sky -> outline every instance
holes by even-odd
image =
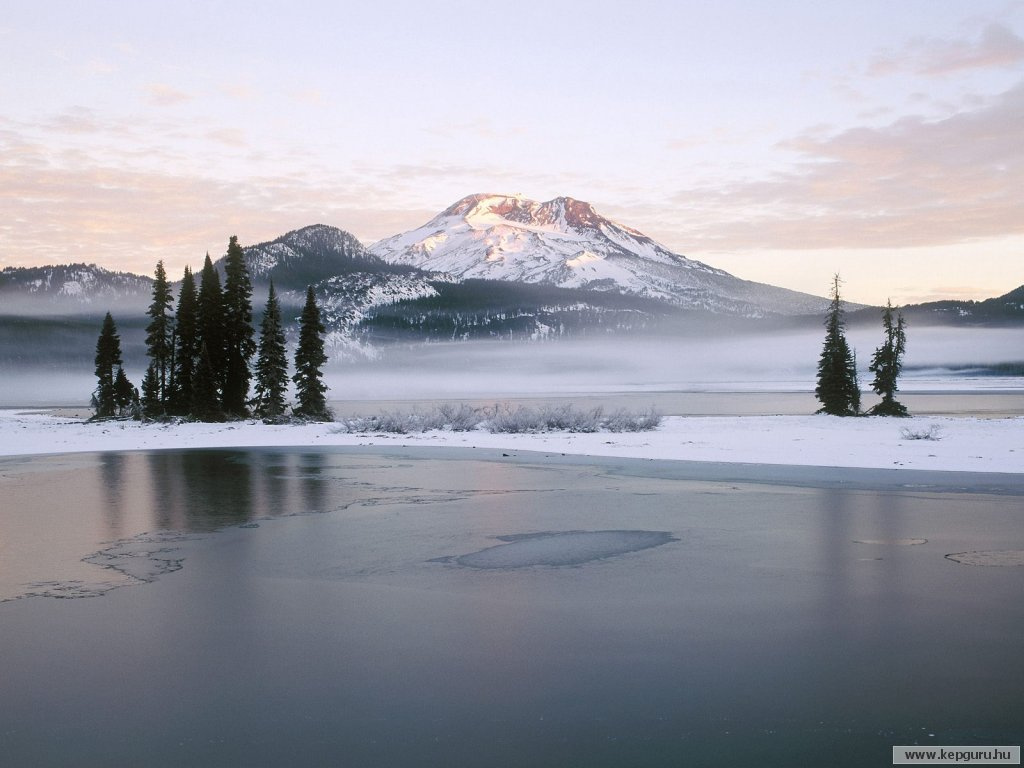
[[[673,250],[744,278],[823,295],[838,272],[849,300],[874,303],[996,297],[1024,283],[1024,2],[1017,0],[814,2],[555,0],[546,3],[416,2],[186,2],[9,0],[0,16],[0,268],[83,261],[147,275],[161,259],[171,276],[224,253],[231,234],[250,245],[316,222],[338,226],[368,243],[419,226],[464,195],[486,192],[545,200],[564,195],[591,202],[600,213],[650,236]]]

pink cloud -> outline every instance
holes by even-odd
[[[1024,82],[981,109],[958,113],[937,122],[909,116],[882,127],[859,127],[828,135],[809,131],[782,144],[802,157],[793,169],[763,180],[682,190],[671,202],[691,212],[688,236],[692,246],[726,249],[771,248],[789,249],[901,247],[955,243],[975,239],[1024,234],[1024,210],[1020,203],[1020,189],[1024,188],[1024,148],[1019,129],[1024,124]]]
[[[903,72],[911,72],[928,76],[940,76],[967,70],[1010,67],[1024,61],[1024,40],[1003,24],[993,23],[987,26],[976,40],[933,38],[919,38],[912,41],[899,51],[887,51],[876,56],[870,63],[867,71],[869,75],[882,76]]]
[[[168,85],[160,83],[152,83],[146,86],[146,90],[150,103],[159,106],[173,106],[190,101],[193,97],[189,94]]]

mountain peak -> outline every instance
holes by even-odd
[[[482,193],[464,197],[442,212],[434,221],[440,223],[446,219],[458,218],[463,220],[476,229],[484,229],[503,224],[530,228],[534,227],[550,231],[584,231],[612,225],[610,221],[599,215],[590,203],[563,196],[544,202],[539,202],[517,195]]]
[[[300,290],[311,284],[341,274],[363,271],[377,271],[386,265],[367,251],[354,235],[335,227],[321,224],[314,224],[288,233],[272,241],[244,247],[247,265],[254,282],[262,283],[272,280],[278,288]]]
[[[825,300],[740,280],[725,272],[671,251],[638,231],[616,223],[598,214],[590,203],[565,196],[542,202],[515,195],[483,193],[462,198],[419,228],[381,240],[370,247],[369,252],[391,264],[411,266],[464,279],[501,280],[631,294],[686,307],[753,315],[767,312],[818,311]]]

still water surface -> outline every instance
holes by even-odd
[[[470,766],[885,765],[895,744],[1020,744],[1024,730],[1019,712],[1024,628],[1024,568],[969,566],[945,558],[956,551],[1024,550],[1024,483],[1012,476],[757,467],[467,452],[340,449],[316,454],[300,450],[176,451],[11,459],[0,462],[0,585],[9,601],[0,605],[0,765],[278,766],[283,765]],[[563,567],[507,559],[502,567],[468,568],[465,557],[508,542],[593,543],[586,532],[649,532],[642,548],[597,546],[599,558],[569,557]]]

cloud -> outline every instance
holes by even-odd
[[[985,27],[978,38],[974,40],[938,38],[918,38],[911,41],[901,50],[882,52],[875,56],[867,67],[867,74],[874,76],[883,76],[906,72],[929,76],[942,76],[967,70],[1005,68],[1024,62],[1024,40],[1006,26],[998,23],[992,23]]]
[[[426,133],[446,139],[455,140],[472,138],[489,141],[516,136],[523,136],[527,133],[526,129],[507,120],[496,122],[485,115],[467,120],[424,126],[420,129]]]
[[[221,86],[220,91],[229,98],[242,103],[257,101],[260,97],[259,91],[250,85],[243,83],[229,83]]]
[[[100,128],[96,115],[93,110],[76,105],[54,116],[43,124],[43,127],[56,132],[66,134],[89,134],[98,132]]]
[[[217,163],[191,163],[167,137],[179,132],[187,142],[246,147],[243,132],[197,128],[185,134],[176,124],[145,121],[132,126],[133,133],[119,120],[101,120],[87,111],[71,110],[30,128],[0,116],[0,267],[85,261],[146,274],[163,258],[169,270],[179,271],[186,263],[197,267],[205,252],[220,253],[231,234],[237,234],[244,244],[270,240],[290,230],[318,222],[340,226],[368,243],[416,226],[437,212],[430,208],[395,203],[415,180],[415,168],[404,168],[392,178],[317,168],[315,155],[294,157],[285,174],[271,170],[282,166],[277,157],[255,165],[245,157],[234,161],[221,150],[199,154]],[[239,163],[249,168],[246,174],[231,174]],[[82,137],[104,139],[98,144],[78,141]]]
[[[187,102],[192,100],[192,96],[171,86],[160,83],[151,83],[145,87],[150,103],[157,106],[173,106]]]
[[[881,127],[858,127],[827,135],[813,130],[783,143],[780,147],[797,153],[800,161],[792,169],[763,180],[686,189],[675,195],[671,202],[687,212],[692,226],[686,234],[691,247],[726,249],[766,248],[901,247],[950,243],[1024,233],[1024,211],[1020,204],[1020,189],[1024,189],[1024,146],[1019,129],[1024,122],[1024,81],[983,108],[932,121],[908,116]]]
[[[320,106],[326,103],[323,92],[319,89],[315,88],[306,88],[295,93],[294,98],[299,103],[314,106]]]
[[[248,146],[244,131],[238,129],[225,128],[212,130],[205,132],[205,137],[210,140],[224,145],[229,147],[242,148]]]

